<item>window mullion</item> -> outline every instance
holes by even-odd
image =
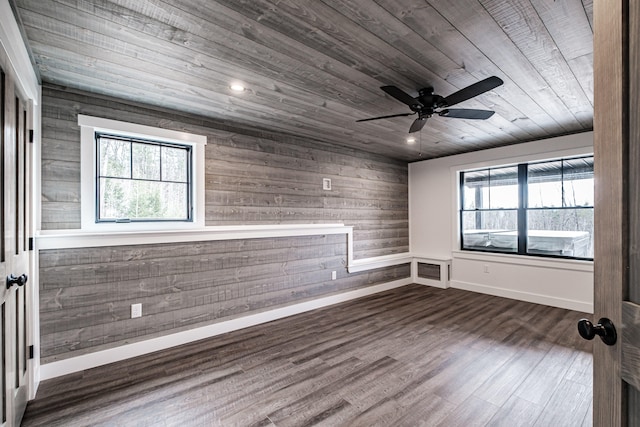
[[[163,166],[163,150],[164,152],[162,145],[160,145],[159,148],[159,181],[162,182],[163,180],[163,176],[162,172]]]
[[[95,192],[94,196],[95,212],[94,221],[97,222],[101,215],[100,206],[100,198],[101,190],[100,177],[102,174],[101,165],[101,161],[100,163],[102,149],[101,144],[101,137],[98,133],[94,133],[94,142],[95,152],[94,165],[96,173],[94,177],[95,183]]]
[[[474,188],[475,202],[476,213],[475,216],[475,223],[476,229],[478,229],[482,228],[482,214],[480,210],[483,206],[482,201],[482,187],[479,186]]]
[[[518,233],[518,254],[527,254],[527,217],[528,195],[528,173],[527,164],[518,164],[518,193],[519,195],[517,221]]]
[[[560,170],[561,178],[560,176],[561,182],[561,188],[562,202],[562,206],[563,208],[567,206],[566,203],[565,199],[564,170],[565,160],[564,162],[564,158],[561,162],[561,166]]]
[[[187,150],[188,155],[187,159],[187,177],[186,177],[188,191],[187,195],[188,199],[187,213],[187,217],[192,219],[194,215],[194,205],[193,182],[193,164],[194,160],[193,155],[193,150],[190,146]]]
[[[459,237],[460,249],[463,249],[465,247],[464,234],[464,215],[463,213],[465,209],[465,195],[464,190],[465,176],[465,172],[461,172],[459,176],[459,187],[458,185],[459,193],[459,198],[460,208],[458,213],[459,219],[459,225],[458,229],[459,233]]]

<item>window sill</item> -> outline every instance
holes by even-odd
[[[452,251],[452,256],[453,260],[459,259],[518,265],[522,265],[545,268],[552,268],[564,270],[573,270],[578,271],[593,272],[593,261],[585,260],[549,258],[510,254],[477,252],[473,251]]]
[[[116,231],[108,230],[100,231],[64,230],[41,230],[36,235],[36,246],[38,250],[95,247],[131,245],[223,240],[280,237],[332,234],[347,234],[351,235],[353,227],[342,224],[288,224],[286,225],[258,225],[236,226],[215,226],[184,229],[137,231]]]

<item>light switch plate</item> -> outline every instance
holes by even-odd
[[[323,178],[323,190],[331,190],[331,179],[327,178]]]
[[[142,304],[140,303],[136,303],[138,304],[132,304],[131,307],[131,318],[138,318],[142,316]]]

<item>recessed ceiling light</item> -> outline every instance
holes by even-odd
[[[407,143],[407,144],[411,145],[415,144],[416,140],[414,137],[408,137],[406,141]]]
[[[243,92],[245,89],[244,85],[243,85],[240,83],[233,83],[230,85],[230,89],[236,92]]]

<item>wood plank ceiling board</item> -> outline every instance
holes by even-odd
[[[78,2],[71,0],[11,0],[43,82],[202,117],[239,132],[264,133],[363,150],[406,161],[438,157],[591,130],[593,125],[593,0],[511,0],[458,0],[445,2],[434,0],[299,0],[94,0]],[[416,137],[418,144],[407,145],[408,129],[416,115],[356,123],[358,119],[412,112],[409,108],[379,89],[382,85],[395,85],[413,97],[423,87],[433,87],[436,94],[445,96],[492,75],[500,77],[505,84],[455,106],[496,111],[489,120],[453,119],[434,115]],[[229,85],[234,80],[242,81],[248,89],[240,94],[230,92]]]
[[[505,85],[500,87],[501,97],[508,100],[513,106],[510,114],[518,114],[511,121],[526,128],[531,127],[535,135],[545,134],[550,135],[556,132],[562,132],[557,126],[549,114],[507,75],[476,48],[474,44],[458,31],[442,16],[435,9],[428,5],[418,8],[412,7],[413,0],[401,0],[397,1],[377,0],[387,9],[417,32],[424,28],[429,29],[421,35],[431,43],[437,44],[439,49],[456,63],[458,67],[467,71],[476,81],[494,74],[501,78],[505,81]],[[499,114],[505,115],[498,110]]]

